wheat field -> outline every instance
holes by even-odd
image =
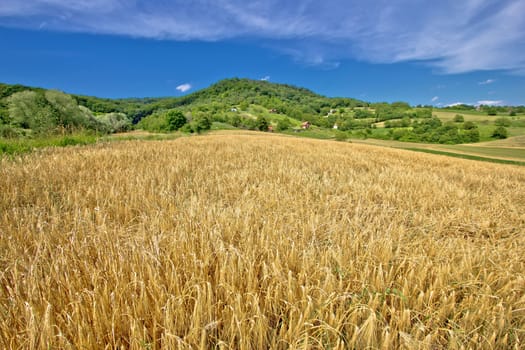
[[[16,160],[0,159],[0,347],[8,349],[519,349],[525,346],[525,169],[365,145],[256,134],[201,135],[168,141],[127,141],[40,151]]]

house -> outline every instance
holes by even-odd
[[[312,124],[308,121],[306,121],[302,123],[301,126],[302,129],[309,129],[309,128],[311,125]]]
[[[233,107],[232,109],[231,107],[231,112],[236,112],[239,110],[237,108]]]
[[[333,129],[337,130],[338,129],[338,125],[336,124],[334,124],[333,127]]]
[[[277,109],[273,108],[269,110],[269,113],[275,114],[279,113]]]

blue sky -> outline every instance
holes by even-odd
[[[285,1],[201,0],[1,0],[0,8],[0,82],[15,83],[59,89],[67,92],[108,97],[180,96],[204,88],[223,78],[244,77],[303,86],[323,95],[353,97],[369,101],[406,101],[412,104],[446,105],[456,103],[525,105],[525,0],[441,0],[437,2],[422,0],[289,0]]]

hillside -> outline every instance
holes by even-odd
[[[382,103],[370,103],[350,98],[328,98],[303,88],[264,81],[234,78],[220,81],[209,87],[182,97],[111,99],[86,96],[71,95],[58,91],[14,85],[0,84],[0,137],[32,137],[39,135],[72,133],[83,129],[100,134],[127,131],[133,128],[156,133],[179,131],[187,133],[204,131],[210,129],[244,129],[299,134],[308,137],[343,140],[368,138],[426,144],[452,144],[475,143],[525,135],[525,111],[523,107],[458,106],[453,109],[436,109],[429,106],[411,106],[405,102]],[[308,121],[308,128],[300,127]]]
[[[146,116],[158,111],[176,108],[188,111],[196,109],[213,113],[228,113],[232,108],[242,106],[246,108],[250,105],[257,105],[268,109],[272,109],[296,119],[312,116],[326,115],[331,108],[365,106],[366,102],[349,98],[328,98],[314,93],[306,89],[283,84],[279,84],[263,81],[233,78],[220,81],[206,88],[182,97],[149,98],[139,99],[122,99],[112,100],[81,96],[75,96],[78,102],[96,112],[124,112],[136,123]]]
[[[233,108],[246,109],[252,105],[269,110],[273,110],[277,114],[282,114],[297,120],[309,120],[314,121],[321,116],[326,115],[333,108],[345,108],[368,105],[366,102],[348,98],[329,98],[318,95],[306,89],[288,85],[245,79],[234,78],[221,81],[209,87],[182,97],[111,99],[77,95],[70,95],[79,106],[86,107],[94,115],[113,113],[123,113],[134,125],[144,118],[155,113],[175,108],[186,112],[195,111],[206,113],[213,119],[222,119],[218,115],[230,112]],[[29,91],[40,96],[50,90],[19,85],[0,84],[0,123],[8,124],[10,120],[9,98],[14,95]]]

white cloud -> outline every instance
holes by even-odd
[[[468,103],[460,102],[456,102],[454,103],[446,104],[445,107],[452,107],[460,105],[464,105],[464,104],[468,105]]]
[[[488,79],[484,81],[477,83],[480,85],[486,85],[491,84],[495,82],[495,79]]]
[[[477,101],[478,106],[479,105],[483,105],[494,106],[503,105],[504,103],[504,101],[500,100],[479,100],[481,101]]]
[[[431,100],[433,102],[435,102],[439,100],[439,97],[438,96],[434,96]]]
[[[189,91],[192,87],[192,85],[187,83],[183,84],[182,84],[176,87],[176,91],[177,90],[183,93]]]
[[[256,38],[260,44],[270,46],[288,54],[298,61],[335,69],[341,59],[352,58],[373,62],[389,63],[405,61],[422,61],[446,73],[459,73],[483,70],[506,70],[519,74],[525,74],[525,22],[522,17],[525,12],[525,0],[441,0],[438,6],[429,6],[425,0],[398,0],[392,3],[381,0],[336,0],[314,1],[291,0],[286,2],[275,0],[202,0],[198,1],[166,0],[0,0],[0,26],[35,28],[46,21],[46,29],[55,30],[109,34],[172,40],[201,40],[210,41],[234,38]]]
[[[269,81],[270,80],[270,76],[266,76],[260,79],[262,81]]]

